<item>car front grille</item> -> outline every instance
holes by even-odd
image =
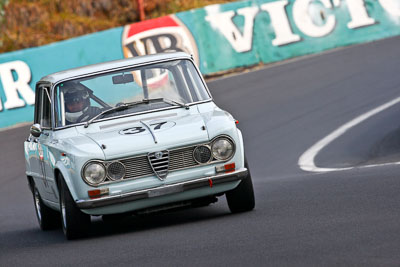
[[[170,170],[176,170],[191,167],[198,165],[198,163],[194,160],[193,153],[193,152],[196,147],[189,147],[191,148],[180,149],[171,151],[170,154]]]
[[[199,165],[194,159],[193,152],[196,146],[184,148],[167,151],[162,151],[162,159],[156,159],[155,153],[150,153],[149,155],[145,155],[136,157],[122,159],[120,162],[125,165],[126,173],[124,179],[133,179],[156,174],[160,179],[164,179],[169,172],[182,169],[193,167]]]
[[[142,156],[140,157],[130,158],[119,161],[126,166],[126,172],[125,179],[129,179],[134,178],[145,176],[153,174],[152,168],[151,167],[148,161],[147,156]]]
[[[162,151],[160,152],[149,153],[148,155],[148,159],[153,170],[159,179],[164,180],[168,174],[169,160],[169,152],[167,151]]]

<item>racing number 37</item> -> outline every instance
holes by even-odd
[[[147,130],[146,129],[146,128],[139,126],[135,127],[134,127],[126,129],[121,131],[122,134],[127,134],[129,135],[141,133]],[[150,126],[155,126],[154,129],[155,130],[160,130],[164,124],[168,123],[166,121],[158,123],[150,124]]]

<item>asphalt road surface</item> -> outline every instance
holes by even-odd
[[[399,37],[351,47],[267,67],[262,69],[209,82],[209,86],[218,105],[230,111],[238,121],[245,137],[245,147],[252,173],[256,197],[256,208],[253,212],[231,215],[223,197],[217,203],[207,207],[142,217],[130,217],[118,222],[106,223],[98,219],[94,221],[89,238],[73,241],[66,241],[60,229],[47,232],[40,231],[36,220],[32,198],[24,175],[23,142],[28,134],[28,126],[0,132],[0,266],[109,265],[154,266],[276,266],[345,265],[400,266],[400,165],[384,163],[400,162],[400,104],[395,104],[354,125],[322,146],[312,159],[316,167],[338,169],[330,172],[310,172],[302,170],[298,164],[300,156],[317,142],[352,120],[400,96],[400,38]]]

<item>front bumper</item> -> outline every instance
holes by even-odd
[[[205,187],[211,187],[212,185],[219,184],[241,180],[247,176],[248,172],[247,168],[242,168],[233,172],[218,174],[213,176],[205,177],[183,182],[165,185],[153,188],[142,190],[135,191],[127,193],[109,196],[102,197],[97,199],[87,200],[77,200],[76,203],[77,207],[81,209],[89,209],[103,207],[110,205],[129,202],[139,200],[151,198],[177,193],[188,191],[194,189]]]

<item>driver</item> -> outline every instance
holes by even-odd
[[[64,96],[65,106],[65,113],[66,125],[75,123],[84,122],[92,118],[101,112],[100,108],[96,107],[92,107],[90,104],[90,97],[88,89],[82,85],[78,83],[71,82],[67,82],[63,84],[62,88]]]

